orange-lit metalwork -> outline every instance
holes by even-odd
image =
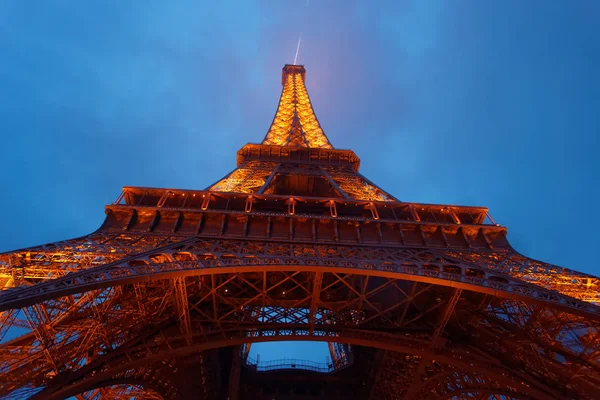
[[[527,258],[510,247],[506,228],[492,220],[486,208],[401,202],[358,173],[360,161],[352,151],[333,149],[317,124],[303,84],[305,69],[300,66],[285,66],[283,72],[284,90],[274,125],[262,144],[247,144],[238,153],[238,168],[207,190],[190,190],[126,187],[114,203],[106,207],[106,220],[96,232],[83,237],[0,254],[0,397],[46,399],[148,398],[153,399],[423,399],[475,398],[482,399],[594,399],[600,391],[600,283],[596,277]],[[248,359],[248,344],[284,340],[308,340],[330,342],[331,362],[320,367],[300,361],[281,370]]]
[[[328,148],[332,148],[315,115],[304,82],[305,70],[302,66],[288,65],[283,70],[283,88],[277,112],[270,128],[262,144],[271,145],[297,147]]]
[[[226,177],[211,187],[210,190],[221,192],[253,193],[257,191],[263,186],[277,164],[273,163],[253,161],[255,162],[249,162],[242,167],[238,168]]]
[[[361,176],[346,168],[332,167],[328,167],[326,170],[334,181],[339,185],[341,189],[353,199],[361,200],[380,201],[391,201],[395,200],[393,197],[387,194],[382,190],[370,183]]]

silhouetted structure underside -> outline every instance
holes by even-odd
[[[100,229],[86,237],[0,254],[0,396],[41,399],[84,398],[231,399],[445,399],[450,398],[499,399],[597,398],[600,391],[599,278],[520,256],[506,241],[506,228],[493,222],[486,208],[408,203],[400,201],[358,173],[360,161],[353,151],[334,149],[316,119],[304,83],[304,67],[287,64],[283,69],[283,89],[277,113],[262,144],[247,144],[237,153],[238,168],[204,191],[129,187],[106,210],[107,218]],[[325,367],[287,361],[283,369],[261,367],[247,359],[251,343],[282,340],[328,341],[333,361]]]

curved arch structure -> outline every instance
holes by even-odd
[[[314,386],[320,374],[297,373],[293,381],[303,387],[293,398],[437,399],[460,398],[568,399],[594,397],[600,390],[600,285],[598,278],[527,258],[513,250],[506,239],[506,228],[494,223],[486,208],[402,203],[358,173],[360,161],[352,151],[333,149],[319,126],[305,91],[303,66],[285,66],[283,73],[284,88],[275,120],[264,143],[245,145],[238,153],[238,168],[205,191],[126,187],[116,202],[106,207],[107,219],[98,231],[81,238],[0,254],[0,396],[14,396],[28,392],[32,398],[57,399],[78,395],[83,398],[109,397],[135,389],[165,399],[194,398],[243,400],[274,392],[285,399],[284,389],[269,384],[288,380],[284,372],[259,373],[246,368],[237,349],[244,344],[283,340],[305,340],[341,343],[352,349],[354,364],[334,373],[336,380]]]
[[[107,380],[98,385],[98,387],[88,387],[84,393],[73,393],[73,396],[83,398],[87,400],[106,398],[128,400],[133,399],[162,400],[165,398],[159,392],[149,388],[147,381],[125,380],[115,379],[117,380]]]

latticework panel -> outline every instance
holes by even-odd
[[[414,377],[422,356],[406,354],[390,351],[386,351],[379,367],[374,385],[371,392],[370,400],[399,400],[404,399],[414,379]]]
[[[295,95],[294,74],[288,74],[285,81],[276,114],[269,130],[262,144],[283,146],[287,144],[291,127],[295,112]]]
[[[238,168],[226,177],[208,189],[212,191],[223,192],[252,193],[257,192],[263,186],[277,164],[266,162],[252,161],[239,168]]]
[[[294,146],[318,148],[332,148],[332,147],[320,126],[313,109],[302,77],[298,72],[287,73],[278,108],[272,124],[262,144],[282,146]]]
[[[417,366],[389,361],[401,374],[386,372],[387,392],[417,395],[421,387],[404,381],[421,382],[434,360],[464,373],[463,360],[482,353],[507,365],[519,365],[518,376],[498,386],[503,373],[486,370],[485,375],[457,375],[441,386],[463,393],[495,393],[507,396],[525,380],[546,391],[557,382],[565,389],[584,394],[600,384],[597,379],[600,362],[598,318],[593,317],[595,306],[573,300],[490,268],[465,261],[445,250],[341,245],[317,245],[283,242],[190,238],[117,234],[83,239],[37,248],[39,254],[54,254],[67,249],[54,263],[38,263],[36,257],[25,258],[17,270],[50,269],[80,259],[87,246],[91,254],[112,254],[121,259],[97,266],[91,265],[55,279],[27,278],[32,287],[13,288],[0,296],[0,305],[9,317],[3,322],[22,335],[5,337],[0,346],[0,393],[11,393],[13,389],[57,384],[53,377],[70,377],[84,365],[95,370],[93,377],[82,371],[79,393],[89,391],[97,379],[114,379],[107,367],[129,370],[132,360],[146,360],[149,364],[170,357],[175,349],[185,356],[209,347],[225,338],[233,345],[269,339],[305,337],[332,342],[377,346],[389,339],[406,347],[400,353],[423,359]],[[139,255],[122,254],[120,245],[138,249]],[[482,372],[491,361],[481,358]],[[369,342],[357,342],[366,331]],[[431,386],[428,393],[446,395]],[[393,338],[373,339],[388,332]],[[460,285],[468,290],[457,290],[453,286]]]
[[[348,168],[332,167],[324,168],[334,181],[338,184],[341,189],[353,199],[359,200],[378,201],[394,201],[396,200],[380,189],[369,182],[361,176]]]
[[[529,399],[533,398],[523,393],[519,393],[515,388],[509,385],[503,384],[498,381],[485,376],[485,372],[480,373],[474,372],[466,373],[448,368],[442,369],[439,365],[437,373],[432,373],[424,383],[423,387],[415,398],[418,399],[450,399],[454,398],[467,399],[500,399],[504,400],[519,399]]]
[[[362,270],[378,271],[403,274],[407,277],[420,277],[438,282],[454,282],[469,286],[473,290],[501,290],[510,296],[548,302],[577,310],[597,313],[596,307],[562,296],[558,293],[514,278],[500,271],[490,274],[489,266],[479,266],[451,256],[458,253],[440,249],[418,249],[391,247],[376,247],[297,244],[243,240],[216,240],[196,238],[190,238],[178,243],[166,244],[163,248],[154,250],[155,256],[143,255],[137,260],[128,259],[107,264],[102,268],[102,275],[84,270],[76,273],[77,279],[67,288],[59,285],[56,280],[50,280],[46,283],[8,293],[0,299],[0,306],[19,301],[25,296],[46,296],[56,291],[74,290],[78,287],[103,281],[107,284],[121,280],[132,281],[148,273],[172,273],[196,268],[202,270],[217,266],[233,265],[250,267],[261,263],[285,265],[290,264],[302,266],[323,265],[350,267],[358,273]],[[181,250],[174,252],[174,248],[188,248],[191,253],[190,258],[183,258],[179,263]],[[160,241],[171,240],[170,236],[156,236]],[[158,266],[149,268],[150,263]]]
[[[489,369],[491,360],[478,358],[484,353],[509,365],[521,365],[518,377],[502,385],[522,389],[520,382],[567,382],[578,393],[586,393],[594,384],[600,351],[596,321],[556,309],[552,304],[541,310],[507,299],[460,291],[433,284],[355,274],[333,269],[335,259],[347,265],[352,262],[341,257],[359,255],[319,246],[313,250],[330,256],[318,264],[329,265],[320,272],[301,271],[291,258],[250,259],[253,265],[265,265],[261,270],[244,272],[238,259],[232,258],[232,251],[241,256],[268,252],[272,254],[307,254],[305,246],[295,249],[289,245],[269,246],[260,243],[217,241],[188,242],[169,246],[135,260],[157,263],[144,266],[147,271],[156,270],[166,263],[185,265],[198,258],[226,254],[211,264],[212,275],[181,278],[156,278],[152,281],[115,286],[47,300],[24,308],[25,319],[31,332],[0,346],[0,373],[6,378],[0,390],[31,384],[48,386],[53,376],[76,377],[80,366],[89,364],[91,369],[100,368],[92,375],[83,373],[80,389],[86,389],[98,379],[109,379],[115,375],[105,368],[126,368],[134,360],[147,359],[149,363],[178,354],[184,356],[207,348],[226,339],[232,346],[254,341],[291,339],[303,337],[342,343],[364,338],[369,342],[353,342],[359,345],[379,346],[390,341],[403,345],[405,350],[390,349],[410,356],[401,360],[389,361],[383,385],[389,393],[408,393],[416,378],[429,377],[428,369],[433,360],[461,371],[468,367],[460,360],[466,360],[485,373],[481,379],[471,376],[468,382],[456,381],[453,390],[463,390],[470,381],[493,389],[503,373]],[[404,260],[423,258],[424,254],[405,253]],[[122,266],[121,274],[129,275],[132,270]],[[229,266],[235,266],[236,272],[224,272]],[[381,252],[378,257],[391,257],[391,253]],[[424,364],[419,357],[429,360]]]
[[[181,240],[181,238],[173,236],[122,234],[114,234],[98,232],[79,238],[57,242],[0,254],[0,282],[4,281],[6,285],[0,286],[0,290],[21,285],[25,282],[29,284],[42,280],[54,279],[69,273],[105,264],[119,259],[128,254],[140,253],[149,249],[156,248]]]
[[[563,312],[543,304],[530,304],[526,302],[488,297],[484,299],[475,312],[471,313],[465,309],[458,311],[464,319],[460,325],[460,330],[473,341],[486,343],[489,353],[504,358],[506,353],[511,354],[512,362],[520,368],[530,370],[543,377],[549,383],[559,381],[565,382],[568,390],[574,393],[580,392],[582,385],[597,381],[596,371],[600,366],[600,323],[596,320],[590,320],[584,317]],[[521,350],[517,350],[518,344],[526,344]],[[469,305],[470,310],[474,312],[474,305]],[[575,364],[579,364],[579,368],[571,368]],[[587,378],[581,377],[588,374]]]
[[[83,393],[79,397],[80,399],[91,400],[111,399],[118,400],[145,399],[146,400],[164,400],[163,396],[151,389],[144,388],[143,386],[135,385],[121,384],[97,389]]]
[[[500,272],[522,280],[560,293],[583,301],[600,304],[600,280],[596,277],[565,268],[531,259],[516,253],[508,252],[471,252],[449,251],[447,255],[455,259],[469,262],[487,269]]]
[[[294,74],[294,82],[296,93],[296,111],[298,116],[307,142],[309,147],[328,148],[332,148],[327,138],[323,132],[313,110],[303,79],[298,74]]]

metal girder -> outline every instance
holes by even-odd
[[[70,274],[64,277],[40,283],[30,287],[16,289],[0,294],[0,311],[16,306],[28,305],[51,297],[74,293],[92,287],[102,287],[137,282],[151,276],[155,279],[192,274],[212,274],[216,265],[224,270],[231,268],[244,268],[251,271],[261,265],[276,265],[316,271],[322,268],[336,269],[347,273],[386,276],[450,286],[511,298],[532,300],[570,309],[576,312],[600,315],[600,307],[564,296],[550,290],[512,278],[499,270],[493,272],[465,261],[456,262],[443,251],[408,249],[367,248],[360,246],[317,246],[283,243],[266,246],[263,242],[241,241],[229,241],[191,238],[134,256],[93,268]],[[279,248],[286,248],[287,255],[309,252],[316,256],[302,257],[269,254],[268,249]],[[189,261],[167,261],[182,252],[189,254]],[[226,257],[219,256],[217,252],[210,252],[213,247],[223,247]],[[345,254],[359,253],[360,257],[346,257]],[[210,257],[205,257],[208,249]]]
[[[358,173],[353,171],[349,168],[337,167],[326,167],[325,170],[330,178],[334,181],[341,191],[349,196],[353,199],[358,200],[379,201],[384,202],[397,200],[392,196],[391,196]]]
[[[225,338],[232,326],[254,323],[287,324],[305,324],[305,329],[315,335],[324,334],[323,327],[333,330],[348,324],[369,329],[419,327],[437,317],[437,328],[423,338],[426,343],[437,343],[461,293],[480,293],[473,310],[460,306],[460,312],[469,314],[463,321],[473,321],[481,333],[488,327],[475,317],[483,310],[501,310],[496,305],[500,300],[513,301],[535,300],[536,311],[524,314],[513,306],[502,311],[503,315],[495,324],[497,328],[507,323],[535,333],[528,342],[510,353],[520,360],[519,354],[530,354],[536,362],[525,362],[529,371],[545,371],[570,377],[596,373],[589,367],[600,354],[600,346],[587,338],[597,332],[592,306],[567,298],[557,301],[556,292],[546,297],[544,289],[515,280],[504,274],[490,275],[489,270],[465,260],[456,261],[456,253],[449,256],[444,250],[353,246],[331,246],[240,240],[236,241],[193,238],[187,240],[166,242],[166,246],[123,258],[118,261],[22,289],[14,289],[0,295],[0,302],[14,295],[23,299],[17,292],[42,294],[48,299],[38,303],[47,308],[50,319],[45,323],[34,324],[38,332],[46,326],[52,326],[53,332],[41,335],[61,338],[76,337],[76,341],[69,345],[62,339],[56,343],[61,353],[72,364],[91,362],[97,357],[98,348],[105,348],[111,341],[116,343],[134,339],[136,323],[147,326],[174,319],[184,343],[193,343],[191,331],[209,337],[217,332]],[[41,347],[34,346],[24,351],[32,339],[23,338],[20,343],[20,355],[0,349],[0,371],[26,371],[31,362],[40,363],[39,371],[55,371]],[[567,370],[554,360],[541,359],[541,354],[558,350],[549,344],[551,339],[581,349],[579,355],[560,351],[568,360],[585,366],[584,373]],[[590,390],[596,380],[573,378],[583,392]],[[446,312],[439,316],[444,302],[429,301],[440,295],[448,299]],[[247,343],[256,340],[257,330],[247,330]],[[77,287],[82,288],[84,295],[74,293],[65,297],[55,297],[70,293]],[[107,289],[112,293],[106,300],[96,301]],[[504,347],[507,341],[500,337],[489,338]],[[426,365],[422,362],[423,367],[410,373],[421,376]],[[91,316],[99,323],[82,325]],[[44,292],[47,285],[53,286],[60,291]],[[553,326],[549,326],[548,312],[553,314]],[[501,286],[492,276],[502,276]],[[457,288],[448,298],[448,287]],[[132,291],[120,290],[132,283]],[[555,322],[565,319],[562,329]],[[339,342],[339,337],[333,336],[328,341]],[[419,385],[410,390],[419,394]],[[32,379],[28,374],[22,374],[23,379]],[[564,330],[574,333],[564,337]],[[527,373],[519,378],[529,380]],[[124,303],[132,307],[120,308]],[[542,390],[549,391],[542,382]]]
[[[319,304],[319,300],[322,284],[323,276],[323,272],[316,272],[314,278],[312,286],[313,290],[312,291],[310,308],[309,321],[309,331],[314,332],[316,322],[317,318],[317,312]]]
[[[39,281],[59,277],[69,272],[74,272],[112,262],[124,255],[160,247],[167,243],[185,239],[185,237],[149,234],[142,232],[123,234],[112,233],[107,231],[93,234],[85,237],[22,250],[11,253],[0,254],[0,278],[11,278],[16,271],[26,279]],[[484,249],[454,250],[449,248],[445,251],[434,250],[457,263],[469,264],[475,268],[496,276],[499,285],[505,282],[502,276],[507,275],[523,283],[532,284],[582,300],[596,303],[600,292],[600,282],[598,278],[527,258],[513,251],[496,247],[491,248],[486,244]],[[438,225],[436,229],[421,229],[426,238],[438,231]],[[400,243],[404,246],[415,247],[408,241],[401,238]],[[398,243],[389,243],[390,248],[397,248]],[[548,294],[549,301],[553,301],[553,296]],[[191,234],[195,234],[198,229],[192,229]],[[191,194],[182,193],[187,199]],[[464,231],[466,224],[459,224]],[[181,211],[177,211],[177,216],[181,217]],[[442,231],[446,237],[450,232]],[[486,229],[496,229],[496,227],[486,227]],[[494,237],[487,237],[488,242]],[[478,239],[474,236],[470,241]],[[270,240],[269,234],[265,239]],[[385,246],[386,242],[378,245]],[[165,223],[171,220],[166,218]],[[199,218],[198,225],[202,222]]]
[[[351,327],[372,331],[382,327],[389,329],[421,329],[428,324],[434,326],[429,333],[422,332],[420,348],[430,345],[437,332],[441,332],[450,314],[450,305],[442,314],[438,311],[443,304],[456,305],[459,294],[455,292],[446,303],[436,301],[436,296],[447,295],[447,290],[436,286],[413,283],[409,285],[391,279],[322,272],[319,306],[320,317],[314,320],[314,329],[310,333],[312,295],[314,291],[316,275],[312,272],[284,271],[270,267],[259,274],[238,272],[212,276],[216,284],[203,285],[203,277],[188,278],[188,306],[195,314],[191,321],[192,331],[204,339],[230,337],[231,328],[242,329],[245,334],[244,343],[260,340],[257,329],[260,325],[269,324],[273,327],[294,326],[316,336]],[[50,322],[59,336],[75,327],[69,321],[82,320],[89,314],[86,310],[96,308],[103,313],[93,319],[110,321],[103,336],[116,337],[112,330],[127,333],[132,340],[141,331],[129,328],[139,321],[149,322],[135,302],[117,297],[112,300],[116,307],[129,301],[132,307],[111,311],[110,304],[105,304],[101,307],[82,304],[82,309],[63,322]],[[147,299],[156,298],[155,302],[165,302],[160,298],[172,299],[172,286],[150,281],[143,285],[156,285],[154,293],[140,287]],[[166,313],[172,301],[167,301],[167,307],[158,313],[163,319],[153,319],[157,322],[172,320],[176,329],[167,335],[180,337],[184,344],[189,342],[180,332],[178,314],[173,306],[173,313]],[[92,326],[79,326],[75,326],[81,339],[77,347],[81,347],[84,337],[90,337]],[[78,359],[80,352],[61,346],[61,352],[65,357]],[[135,300],[136,293],[132,291],[122,291],[114,293]],[[512,351],[510,355],[532,351],[528,343],[524,343],[520,351]],[[332,342],[341,342],[339,335],[320,337]],[[208,310],[212,310],[213,297],[218,305],[215,316]],[[477,304],[473,312],[461,305],[460,311],[472,313],[479,309]],[[83,349],[92,348],[99,342],[88,342]],[[55,321],[63,321],[59,314],[52,314]],[[123,329],[120,320],[127,323],[128,328]],[[121,342],[125,343],[129,340],[125,336]],[[577,331],[581,333],[581,328],[573,326]],[[33,354],[41,354],[35,348]],[[439,358],[437,353],[429,357]],[[404,300],[393,297],[404,296]]]
[[[27,319],[36,338],[39,342],[43,354],[48,364],[56,374],[60,371],[61,362],[56,360],[55,358],[57,350],[54,344],[55,337],[54,332],[49,331],[48,327],[47,314],[43,308],[44,306],[35,305],[30,307],[27,307],[22,310]]]
[[[191,339],[192,331],[188,303],[188,298],[185,280],[185,277],[181,277],[172,279],[173,291],[179,326],[182,335],[188,343],[191,343]]]
[[[252,193],[259,192],[261,188],[265,185],[268,179],[275,171],[278,164],[274,163],[254,161],[250,161],[243,166],[236,169],[229,174],[224,178],[209,188],[210,191],[244,193]]]
[[[454,292],[448,302],[447,306],[441,319],[435,330],[434,334],[430,343],[430,348],[435,349],[439,349],[440,345],[439,341],[449,321],[462,294],[463,290],[461,289],[455,289]]]
[[[439,350],[441,347],[440,340],[445,329],[449,321],[462,294],[463,290],[461,289],[455,289],[449,300],[440,320],[436,327],[428,346],[429,350]],[[423,374],[424,374],[427,363],[431,363],[432,359],[427,357],[422,357],[415,372],[411,383],[407,390],[404,400],[412,400],[418,393],[422,383]]]
[[[153,340],[150,347],[147,343],[97,361],[96,365],[105,365],[100,372],[86,375],[84,380],[79,379],[84,377],[77,374],[71,375],[70,383],[56,391],[47,390],[41,393],[46,399],[60,398],[88,386],[106,379],[114,373],[105,366],[109,366],[115,370],[132,368],[137,365],[148,363],[168,357],[181,357],[187,354],[195,353],[213,346],[237,346],[249,340],[243,329],[230,330],[225,341],[217,333],[216,342],[209,338],[198,336],[193,337],[195,341],[201,340],[191,347],[186,345],[183,338],[170,335],[166,333],[159,335],[162,340]],[[413,354],[417,354],[421,351],[416,341],[416,347],[411,347],[409,335],[403,333],[401,342],[397,336],[383,335],[372,332],[349,331],[345,333],[339,332],[336,336],[326,335],[320,335],[310,336],[312,340],[330,340],[334,337],[339,341],[360,345],[365,345]],[[507,372],[501,368],[489,366],[487,360],[482,360],[477,356],[469,357],[468,361],[460,360],[463,356],[456,348],[446,354],[440,354],[436,357],[442,362],[449,363],[457,368],[474,373],[485,369],[486,373],[498,379],[508,382],[526,393],[538,393],[537,389],[529,387],[506,377]],[[268,340],[289,340],[295,337],[307,335],[307,331],[302,329],[296,329],[292,326],[284,326],[275,330],[271,328],[257,331],[258,335],[253,338],[253,342]],[[138,355],[134,358],[130,356],[134,354]]]
[[[241,360],[240,353],[241,348],[239,346],[233,348],[232,353],[232,362],[230,370],[229,378],[229,382],[227,394],[228,394],[227,399],[230,400],[238,400],[239,396],[240,386]]]
[[[321,171],[324,177],[327,179],[330,184],[341,197],[347,200],[352,200],[352,198],[346,193],[342,190],[336,181],[331,178],[331,177],[323,167],[319,166],[319,168]]]
[[[382,352],[381,359],[378,366],[370,391],[368,400],[378,400],[382,396],[377,392],[381,390],[379,387],[380,382],[383,377],[382,370],[387,359],[388,355],[388,350],[383,350]]]

